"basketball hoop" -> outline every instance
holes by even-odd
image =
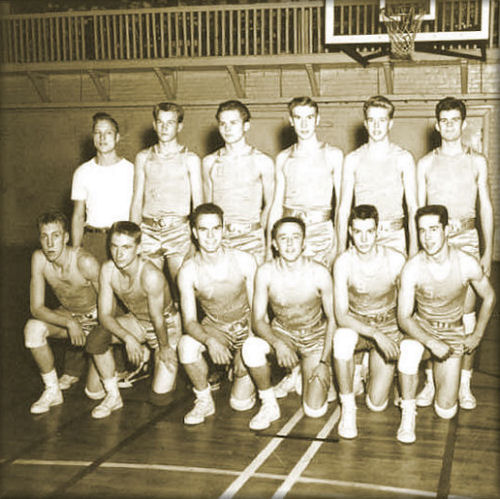
[[[418,13],[413,6],[407,9],[401,8],[399,12],[389,14],[386,9],[381,9],[380,13],[383,21],[387,28],[387,32],[390,38],[391,50],[391,57],[395,59],[404,60],[411,60],[415,49],[415,37],[421,26],[423,14]]]

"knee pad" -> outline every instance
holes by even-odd
[[[45,322],[35,319],[29,319],[26,324],[24,330],[25,346],[30,349],[35,348],[41,347],[47,345],[48,328]]]
[[[201,360],[202,352],[206,351],[206,347],[200,342],[188,334],[181,335],[181,337],[177,345],[177,350],[180,362],[183,364],[190,364]]]
[[[373,403],[370,398],[368,393],[367,393],[365,398],[365,402],[367,406],[371,411],[376,412],[380,412],[384,411],[387,407],[388,403],[387,399],[383,404],[378,406],[374,404]]]
[[[248,337],[244,342],[242,348],[242,357],[244,362],[248,367],[252,368],[261,367],[265,365],[267,361],[266,355],[270,353],[271,349],[270,345],[264,340],[260,338],[256,337]]]
[[[454,417],[457,411],[458,406],[455,402],[455,405],[448,409],[441,408],[437,403],[435,400],[434,404],[434,408],[436,413],[440,418],[445,419],[450,419]]]
[[[318,418],[323,416],[327,413],[328,404],[326,401],[324,405],[317,409],[312,409],[314,408],[309,407],[305,401],[303,401],[303,410],[306,416],[313,418]]]
[[[418,373],[418,369],[424,350],[424,346],[418,341],[410,339],[405,339],[401,341],[400,348],[400,356],[398,362],[398,370],[402,373],[408,375],[415,375]]]
[[[98,354],[103,354],[111,347],[112,337],[111,333],[101,326],[98,326],[91,331],[87,337],[87,339],[85,348],[87,352],[92,355]]]
[[[155,371],[153,380],[152,385],[152,389],[154,393],[160,394],[164,394],[169,392],[174,389],[178,367],[177,363],[168,365],[161,360],[157,359],[155,363]]]
[[[254,407],[254,406],[256,402],[256,397],[255,392],[252,396],[247,399],[243,400],[242,399],[238,399],[232,396],[230,398],[230,406],[233,410],[238,411],[246,411]]]
[[[352,358],[354,354],[355,347],[358,340],[358,333],[351,329],[347,328],[338,328],[334,335],[333,342],[334,358],[340,360],[348,360]]]

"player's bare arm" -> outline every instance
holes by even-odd
[[[257,334],[269,343],[275,349],[277,361],[280,366],[290,368],[298,363],[298,358],[296,352],[290,348],[287,344],[275,335],[274,335],[267,319],[267,309],[269,301],[269,292],[271,263],[266,263],[258,268],[255,280],[255,290],[252,310],[253,324]]]
[[[274,188],[273,198],[269,212],[267,223],[267,239],[268,257],[271,258],[271,231],[275,222],[282,217],[285,191],[285,179],[283,171],[283,167],[288,155],[287,151],[283,151],[278,154],[276,161]]]
[[[33,253],[31,265],[30,296],[30,312],[34,318],[67,329],[70,340],[73,345],[82,346],[85,344],[85,335],[78,321],[64,314],[56,309],[55,310],[48,308],[45,304],[45,293],[46,279],[44,273],[44,268],[47,261],[41,250],[38,250]]]
[[[191,191],[191,197],[192,201],[193,209],[203,202],[204,198],[202,181],[201,166],[201,162],[199,157],[196,154],[192,153],[187,156],[187,168],[188,172]]]
[[[340,199],[341,188],[342,178],[342,170],[344,157],[343,153],[339,148],[328,146],[327,149],[327,155],[328,163],[332,168],[333,181],[335,196],[335,213],[337,213],[339,207]]]
[[[180,294],[180,299],[184,328],[187,333],[206,346],[210,356],[216,364],[228,364],[232,358],[232,354],[223,341],[215,335],[208,335],[198,320],[197,311],[195,289],[195,282],[196,276],[195,267],[192,261],[188,260],[182,266],[178,275],[178,282]]]
[[[462,270],[464,277],[468,278],[478,296],[481,298],[481,304],[477,319],[476,325],[473,333],[467,336],[464,343],[466,352],[472,352],[477,348],[483,336],[489,320],[493,312],[496,299],[494,291],[488,278],[485,274],[475,258],[464,253],[460,255],[462,262]]]
[[[413,156],[408,152],[405,153],[401,161],[401,168],[404,191],[404,195],[406,204],[408,221],[409,243],[409,255],[411,256],[417,253],[418,249],[418,237],[415,222],[415,214],[418,206],[417,199],[416,168]]]
[[[347,247],[348,227],[348,220],[354,193],[354,183],[355,161],[351,153],[346,156],[344,162],[342,173],[342,182],[339,207],[338,208],[336,224],[337,230],[337,239],[338,243],[337,248],[338,253],[344,252]]]
[[[262,184],[264,206],[261,213],[261,225],[265,230],[272,204],[275,187],[275,173],[273,160],[268,156],[264,154],[260,154],[259,157],[258,162],[260,173],[260,177]]]
[[[77,263],[78,269],[85,279],[89,280],[97,294],[99,291],[99,279],[100,265],[96,258],[92,254],[82,249],[79,252]]]
[[[73,247],[81,247],[84,231],[86,204],[84,200],[75,200],[74,203],[71,224],[71,238]]]
[[[415,302],[415,293],[417,282],[417,278],[419,271],[414,260],[408,262],[404,267],[401,274],[401,283],[398,298],[398,321],[401,328],[407,334],[421,343],[433,353],[436,357],[445,360],[452,352],[451,347],[442,341],[434,338],[420,327],[413,317],[413,313]]]
[[[142,150],[136,156],[134,167],[134,173],[133,192],[130,215],[130,220],[136,224],[140,224],[142,219],[142,214],[144,193],[145,179],[144,166],[146,162],[148,152],[146,150]]]
[[[427,201],[427,186],[426,181],[427,173],[428,169],[432,162],[432,159],[430,155],[426,155],[418,161],[416,170],[417,172],[417,198],[419,207],[425,206]]]
[[[484,156],[480,155],[475,157],[475,164],[477,165],[478,175],[477,184],[478,182],[478,194],[480,206],[480,217],[481,229],[484,241],[484,251],[480,261],[484,272],[488,276],[490,275],[493,252],[494,223],[488,176],[488,169],[487,162]]]
[[[214,164],[216,158],[216,154],[210,154],[203,159],[202,164],[202,183],[203,187],[204,199],[207,202],[211,202],[213,199],[213,185],[211,176],[212,174],[212,168]]]
[[[129,360],[134,364],[138,365],[142,361],[143,351],[141,345],[134,336],[121,326],[114,316],[115,300],[111,277],[114,264],[111,260],[102,265],[99,280],[99,288],[98,307],[99,321],[104,328],[124,342]]]

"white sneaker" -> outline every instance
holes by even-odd
[[[434,399],[435,392],[435,388],[434,383],[430,383],[426,381],[423,389],[419,393],[416,398],[416,405],[419,407],[427,407],[431,405]]]
[[[285,375],[278,384],[273,387],[274,395],[275,393],[276,398],[284,398],[290,393],[297,391],[297,386],[298,384],[296,372],[293,369],[289,374]],[[300,387],[301,390],[301,384]]]
[[[48,412],[52,406],[59,405],[63,403],[63,396],[61,390],[57,387],[49,387],[51,388],[46,388],[39,399],[31,405],[30,410],[31,414],[40,414]]]
[[[459,403],[460,407],[467,410],[471,410],[475,409],[477,405],[477,401],[475,397],[471,391],[470,386],[464,385],[461,384],[459,388],[459,395],[458,393]]]
[[[71,376],[73,375],[63,374],[59,379],[59,386],[60,390],[66,390],[79,381],[79,377]]]
[[[119,393],[115,395],[108,393],[101,404],[100,404],[93,409],[91,414],[93,418],[97,419],[101,419],[110,416],[112,412],[119,409],[123,407],[123,402],[121,397]]]
[[[356,421],[356,413],[357,409],[355,405],[341,405],[341,416],[340,421],[338,427],[338,433],[342,438],[347,439],[351,439],[356,438],[358,434],[357,430]]]
[[[211,396],[202,398],[196,397],[193,409],[187,413],[184,417],[184,424],[189,425],[194,425],[199,424],[204,422],[206,417],[212,416],[215,412],[215,407],[213,399]]]
[[[263,430],[268,428],[271,424],[273,422],[279,419],[281,415],[279,405],[275,401],[273,402],[265,401],[267,402],[263,402],[259,411],[249,422],[249,426],[251,430]]]
[[[415,431],[416,417],[417,412],[415,407],[405,407],[403,406],[402,410],[401,423],[398,429],[397,436],[397,440],[403,443],[414,443],[416,439]]]
[[[151,375],[150,366],[150,352],[149,347],[143,346],[143,358],[140,363],[134,371],[130,372],[125,371],[117,374],[119,388],[130,388],[137,382],[143,379],[147,378]]]

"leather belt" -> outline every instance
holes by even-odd
[[[432,327],[438,329],[447,329],[459,327],[463,325],[463,323],[461,319],[453,321],[442,321],[425,319],[418,315],[416,315],[417,318],[424,322],[428,324]]]
[[[261,228],[260,222],[225,222],[224,227],[226,231],[232,232],[244,230],[247,232],[253,231]]]
[[[385,230],[394,231],[403,229],[404,225],[404,222],[402,218],[401,219],[383,220],[379,221],[378,229],[381,230]]]
[[[307,209],[290,208],[283,206],[283,216],[289,216],[296,217],[302,220],[306,223],[318,223],[327,221],[331,220],[332,211],[329,209]]]
[[[188,221],[188,216],[172,215],[168,215],[161,217],[154,218],[148,217],[143,217],[142,222],[147,225],[154,227],[158,227],[162,228],[169,227],[176,225],[180,223],[184,223]]]
[[[458,218],[456,219],[449,219],[449,225],[451,230],[453,234],[462,232],[467,230],[471,230],[475,228],[476,224],[475,218]]]
[[[101,228],[90,226],[85,226],[84,229],[85,232],[94,233],[101,233],[105,234],[109,231],[109,227]]]

